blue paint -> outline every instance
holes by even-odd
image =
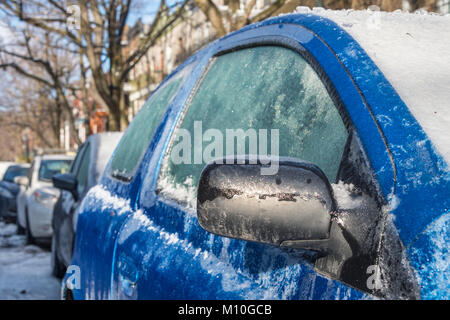
[[[79,218],[73,264],[79,265],[82,271],[81,289],[73,291],[75,298],[90,298],[237,299],[253,298],[292,299],[355,299],[366,298],[364,294],[337,281],[318,275],[305,257],[295,257],[279,249],[243,241],[227,239],[209,234],[201,228],[194,213],[155,194],[156,183],[161,164],[170,139],[190,93],[213,56],[220,51],[266,39],[297,46],[311,55],[325,72],[339,95],[361,139],[385,199],[398,198],[400,202],[393,212],[401,240],[408,248],[407,253],[412,264],[422,279],[427,279],[439,272],[428,257],[439,255],[439,243],[433,240],[437,233],[427,231],[427,227],[448,211],[450,195],[450,176],[447,163],[439,155],[404,103],[378,68],[354,39],[332,21],[309,14],[296,14],[274,18],[246,27],[211,44],[190,58],[168,78],[189,69],[189,74],[172,101],[137,169],[134,177],[128,184],[114,179],[107,169],[101,184],[109,196],[127,200],[130,207],[122,212],[104,198],[96,198],[100,193],[98,187],[85,198]],[[127,294],[123,294],[120,261],[132,261],[136,268],[137,286],[132,290],[127,284]],[[448,281],[442,289],[431,280],[422,283],[421,292],[423,298],[448,297]],[[428,260],[427,268],[420,267]]]

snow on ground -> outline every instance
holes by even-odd
[[[0,300],[19,299],[60,299],[60,281],[51,275],[50,258],[50,253],[47,249],[32,245],[26,245],[25,236],[16,235],[16,225],[0,222]]]

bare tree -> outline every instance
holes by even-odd
[[[8,153],[10,159],[15,157],[21,151],[20,134],[26,131],[29,131],[35,147],[48,148],[54,148],[58,146],[59,140],[59,128],[57,118],[61,116],[61,110],[55,109],[55,99],[50,88],[41,83],[20,75],[13,71],[5,78],[9,81],[1,84],[2,95],[0,97],[0,126],[2,129],[2,138],[0,142],[0,149],[4,155]],[[30,65],[30,70],[37,69]]]
[[[38,83],[39,90],[36,91],[41,94],[43,89],[47,90],[47,96],[51,101],[52,112],[49,112],[54,121],[50,123],[56,136],[59,137],[59,130],[61,123],[63,111],[65,115],[69,120],[75,141],[79,145],[81,142],[77,133],[74,120],[73,108],[69,100],[70,93],[74,93],[77,89],[72,86],[74,73],[78,66],[73,60],[75,54],[68,54],[68,50],[59,48],[60,44],[64,39],[59,35],[53,35],[46,31],[25,28],[21,30],[10,30],[14,37],[13,42],[2,43],[0,47],[0,69],[12,69],[17,73],[23,77],[33,80]]]
[[[256,5],[256,0],[247,1],[245,7],[241,9],[240,0],[224,0],[224,4],[226,5],[226,10],[221,10],[220,6],[217,5],[217,0],[193,0],[199,9],[203,12],[214,28],[219,37],[223,36],[230,32],[237,30],[248,24],[263,20],[271,16],[279,14],[279,13],[292,11],[299,5],[303,5],[314,6],[317,1],[313,0],[276,0],[262,11],[252,15]]]
[[[125,38],[126,24],[133,6],[138,0],[97,0],[61,1],[51,0],[45,1],[31,0],[27,1],[17,0],[5,0],[0,4],[0,8],[6,14],[13,16],[31,26],[62,37],[79,51],[88,62],[88,66],[96,89],[110,113],[110,127],[114,130],[124,129],[128,121],[125,115],[124,96],[123,86],[128,78],[128,74],[156,41],[178,21],[184,18],[185,6],[188,0],[182,0],[171,7],[167,6],[165,1],[161,0],[157,11],[148,31],[141,39],[140,43],[134,51],[128,56],[124,55],[123,41]],[[67,23],[67,19],[79,19],[79,29],[72,30]],[[48,13],[45,15],[36,15],[37,11]],[[80,15],[76,15],[78,8]]]

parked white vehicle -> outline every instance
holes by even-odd
[[[26,233],[28,243],[33,243],[36,238],[51,238],[52,234],[52,228],[51,224],[54,204],[58,198],[60,193],[59,189],[53,187],[51,178],[55,174],[68,172],[72,162],[73,156],[58,154],[60,155],[47,155],[37,156],[34,160],[31,168],[28,177],[16,177],[14,181],[21,186],[21,190],[17,198],[17,224],[19,233]]]

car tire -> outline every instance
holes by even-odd
[[[65,267],[61,262],[59,259],[56,247],[56,239],[55,235],[52,236],[51,247],[51,260],[52,274],[56,277],[60,279],[62,279],[65,273]]]
[[[26,243],[29,244],[34,244],[36,243],[35,239],[32,234],[30,225],[28,215],[28,211],[26,208],[25,212],[26,224],[25,235],[26,233]]]
[[[21,235],[25,235],[25,228],[21,226],[19,222],[19,218],[17,216],[16,220],[17,230],[17,234]]]

